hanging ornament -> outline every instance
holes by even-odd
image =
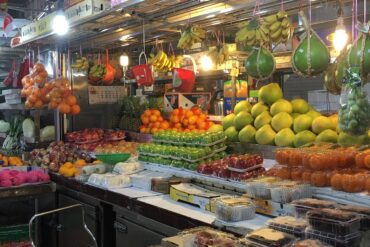
[[[370,72],[370,37],[369,39],[370,33],[370,21],[366,24],[358,23],[356,28],[359,30],[360,34],[357,38],[354,43],[350,48],[348,52],[347,59],[347,65],[350,67],[360,67],[360,76],[365,79]],[[366,80],[363,79],[363,83],[366,83]]]
[[[299,75],[308,77],[317,75],[321,73],[326,70],[329,65],[330,61],[330,54],[326,46],[314,30],[310,27],[306,18],[302,10],[299,13],[302,19],[303,25],[306,31],[306,35],[305,37],[294,51],[292,57],[292,63],[294,71]]]
[[[270,51],[263,47],[259,47],[257,48],[253,48],[253,49],[252,53],[248,56],[245,62],[245,65],[246,73],[253,78],[261,80],[269,78],[274,72],[276,63],[273,55]]]
[[[3,23],[3,30],[5,37],[9,37],[14,28],[13,21],[13,19],[11,15],[7,14],[4,18]]]

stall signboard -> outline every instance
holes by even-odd
[[[21,28],[22,42],[23,43],[30,41],[36,38],[52,32],[52,21],[56,15],[56,12],[53,12],[37,21],[29,24]]]
[[[65,14],[67,19],[69,20],[70,24],[74,24],[74,23],[82,20],[88,17],[99,13],[109,8],[110,8],[110,1],[108,0],[85,0],[70,7],[65,10]]]

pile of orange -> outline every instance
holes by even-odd
[[[67,79],[61,78],[48,82],[47,81],[47,73],[44,66],[40,63],[36,63],[31,73],[23,78],[22,81],[23,88],[21,92],[22,97],[26,97],[26,101],[25,104],[26,108],[33,108],[40,109],[47,105],[48,105],[49,109],[58,109],[61,113],[66,114],[71,114],[75,115],[80,113],[80,107],[77,102],[77,98],[74,96],[72,94],[70,83]]]
[[[196,130],[206,130],[214,124],[213,122],[207,120],[207,114],[203,113],[201,109],[198,107],[192,107],[192,108],[188,110],[186,109],[180,108],[173,110],[170,116],[170,121],[172,129],[178,131],[188,132]]]
[[[167,130],[171,127],[168,121],[164,119],[161,113],[158,109],[148,109],[144,111],[144,112],[141,116],[141,120],[142,124],[140,128],[140,133],[152,134],[162,130]]]

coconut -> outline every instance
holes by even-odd
[[[321,73],[326,70],[329,65],[330,61],[330,54],[326,46],[317,34],[308,24],[308,22],[303,12],[301,10],[299,13],[302,18],[303,24],[306,30],[306,35],[294,51],[292,57],[292,64],[294,70],[298,75],[308,77],[317,75]]]
[[[360,31],[360,35],[359,35],[354,43],[350,48],[347,55],[347,65],[350,67],[359,67],[360,69],[360,74],[362,78],[366,78],[367,76],[370,72],[370,39],[369,35],[370,25],[370,20],[366,25],[358,24],[356,28]],[[367,80],[363,80],[364,83]]]
[[[261,47],[257,48],[253,48],[253,49],[252,53],[248,56],[245,62],[245,65],[246,73],[250,76],[256,79],[260,79],[261,80],[269,78],[274,72],[276,63],[275,64],[275,59],[271,52],[265,48],[264,47]]]

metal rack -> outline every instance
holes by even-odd
[[[32,230],[33,228],[33,224],[37,219],[38,218],[43,216],[61,212],[62,211],[68,210],[76,208],[80,208],[82,213],[82,224],[85,230],[91,238],[93,243],[93,247],[98,247],[97,241],[96,240],[94,236],[90,230],[87,226],[85,220],[85,211],[83,205],[79,204],[75,204],[75,205],[68,206],[66,207],[60,208],[37,214],[36,214],[30,219],[29,224],[29,236],[30,242],[33,247],[37,247],[37,243],[35,243],[33,236]]]

